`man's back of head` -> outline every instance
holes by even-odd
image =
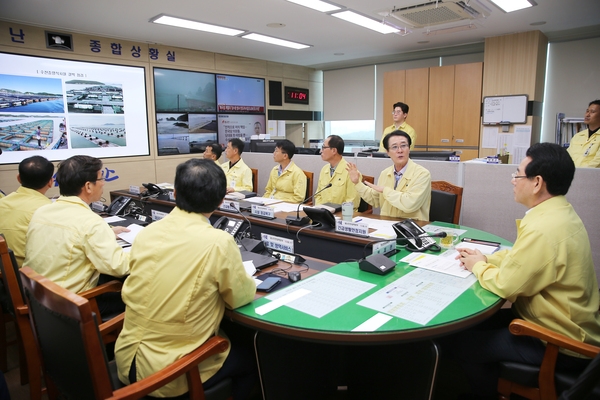
[[[64,196],[78,196],[81,192],[86,182],[96,182],[98,179],[98,173],[102,168],[102,161],[94,157],[81,155],[77,155],[61,162],[59,165],[56,176],[56,180],[59,186],[60,194]]]
[[[174,185],[176,196],[176,204],[178,208],[191,213],[210,213],[214,211],[223,200],[226,193],[227,183],[226,177],[223,169],[210,160],[206,159],[191,159],[177,166]]]
[[[33,156],[23,160],[19,165],[19,180],[22,186],[34,190],[39,190],[47,186],[54,173],[54,165],[44,157],[40,156]]]

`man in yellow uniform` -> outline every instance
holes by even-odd
[[[565,198],[575,173],[575,166],[567,151],[559,145],[548,143],[538,143],[529,148],[524,159],[512,176],[514,200],[528,208],[524,219],[517,221],[517,238],[512,248],[486,256],[477,250],[461,249],[459,258],[463,266],[474,274],[484,288],[513,303],[512,309],[502,310],[481,326],[462,332],[443,341],[451,355],[463,366],[475,395],[496,397],[500,361],[514,361],[540,366],[545,350],[544,342],[534,338],[511,335],[507,326],[514,317],[521,318],[578,341],[600,346],[600,322],[598,286],[587,232],[580,218]],[[578,370],[584,368],[589,360],[561,348],[556,368]]]
[[[305,200],[307,181],[306,174],[291,160],[296,151],[296,147],[292,142],[286,139],[276,143],[276,147],[273,154],[274,161],[279,164],[273,168],[270,174],[268,182],[265,189],[264,197],[268,197],[294,203],[299,203]]]
[[[345,145],[344,141],[340,136],[334,135],[330,135],[325,141],[322,147],[321,156],[322,160],[328,163],[321,169],[318,182],[317,192],[321,191],[325,186],[331,183],[331,187],[315,195],[314,202],[317,205],[327,203],[341,204],[347,202],[353,202],[355,211],[358,207],[360,202],[360,198],[357,193],[354,185],[350,180],[347,168],[348,163],[342,156]]]
[[[138,234],[131,250],[131,274],[124,283],[122,294],[126,306],[124,326],[116,343],[115,352],[119,378],[123,383],[132,383],[166,367],[198,347],[215,334],[227,337],[219,327],[226,307],[234,309],[254,300],[256,286],[252,278],[245,271],[239,250],[233,237],[224,231],[216,229],[210,224],[209,217],[222,201],[226,193],[226,178],[222,169],[209,160],[191,159],[177,166],[174,186],[176,206],[165,218],[148,226]],[[227,377],[233,377],[233,399],[246,399],[257,379],[256,367],[252,351],[245,352],[242,344],[232,341],[230,351],[213,356],[198,366],[204,386],[208,388]],[[176,397],[188,391],[187,379],[183,376],[152,393],[153,397]]]
[[[225,155],[229,161],[220,165],[222,166],[227,178],[227,193],[239,191],[247,191],[251,192],[254,190],[253,186],[252,173],[251,169],[247,166],[241,158],[244,148],[244,143],[241,139],[235,138],[229,141],[225,150]]]
[[[116,241],[116,234],[129,230],[123,227],[111,227],[97,214],[90,209],[89,204],[101,200],[104,184],[102,173],[102,160],[87,156],[73,156],[59,164],[56,177],[61,196],[53,203],[40,207],[33,215],[28,229],[24,264],[66,289],[77,293],[96,287],[101,274],[117,277],[123,277],[129,273],[129,255],[123,251]],[[113,313],[121,311],[125,308],[118,295],[98,298],[98,304],[101,312]]]
[[[21,185],[17,190],[0,200],[0,234],[3,234],[9,247],[13,250],[17,263],[21,268],[25,255],[26,236],[30,221],[34,212],[40,207],[52,203],[44,194],[53,186],[54,165],[42,156],[34,156],[24,159],[19,165],[19,171],[17,179]]]
[[[600,166],[600,114],[600,100],[595,100],[590,102],[585,114],[584,121],[588,126],[588,129],[581,131],[572,138],[568,148],[568,151],[572,158],[576,167],[584,167],[599,168]]]
[[[399,218],[412,218],[418,220],[428,220],[431,200],[431,176],[428,170],[409,159],[411,140],[409,135],[402,131],[394,131],[385,137],[383,142],[389,156],[393,162],[392,166],[382,171],[376,185],[368,182],[360,182],[360,173],[354,163],[348,163],[348,168],[350,179],[355,185],[357,192],[365,201],[373,206],[381,208],[380,215]]]
[[[203,158],[212,160],[218,164],[220,166],[219,160],[222,154],[222,149],[220,144],[216,143],[211,143],[213,144],[207,144],[205,150],[203,154]]]
[[[413,150],[416,140],[416,132],[411,126],[406,123],[406,119],[409,111],[409,107],[406,103],[398,102],[393,105],[393,124],[385,129],[381,139],[379,148],[379,152],[387,152],[384,145],[383,141],[386,136],[390,133],[399,130],[406,132],[410,136],[411,140],[411,145],[410,150]]]

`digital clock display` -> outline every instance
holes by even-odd
[[[309,104],[309,91],[308,89],[289,87],[285,86],[285,101],[286,103]]]

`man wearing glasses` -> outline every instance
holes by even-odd
[[[117,277],[122,277],[129,274],[129,255],[117,244],[116,235],[129,229],[122,227],[111,227],[98,215],[90,209],[89,204],[100,200],[103,194],[104,180],[102,176],[102,161],[94,157],[77,155],[60,163],[56,175],[61,196],[53,203],[40,207],[33,215],[28,228],[24,264],[66,289],[78,293],[96,287],[101,274]],[[99,311],[111,313],[124,311],[124,305],[119,296],[102,297],[98,298]]]
[[[600,315],[598,311],[599,294],[589,238],[582,221],[565,197],[575,173],[575,164],[565,149],[553,143],[538,143],[529,148],[524,159],[511,177],[515,201],[525,206],[528,210],[522,220],[517,220],[517,238],[512,248],[486,256],[477,250],[461,249],[458,258],[463,266],[477,277],[482,287],[513,303],[511,309],[504,309],[479,326],[443,340],[444,350],[460,363],[469,378],[473,395],[497,398],[496,391],[501,361],[524,362],[533,365],[540,365],[545,351],[545,344],[540,340],[525,336],[516,336],[509,333],[508,325],[513,318],[520,318],[569,337],[574,340],[600,346]],[[561,348],[558,356],[557,369],[582,370],[589,361]]]
[[[330,135],[325,141],[322,147],[321,156],[322,160],[328,163],[320,171],[318,182],[317,193],[327,186],[330,182],[332,186],[328,189],[315,195],[315,205],[327,203],[342,204],[346,202],[352,202],[356,211],[360,202],[360,198],[357,194],[354,184],[350,180],[347,168],[348,164],[342,155],[344,150],[345,144],[343,139],[337,135]]]
[[[428,170],[409,159],[411,138],[405,131],[394,131],[383,138],[383,145],[393,162],[392,166],[382,171],[376,185],[366,182],[360,182],[360,173],[354,163],[348,163],[348,168],[350,179],[354,184],[359,195],[368,203],[375,207],[380,207],[382,216],[401,218],[411,218],[419,220],[428,220],[431,200],[431,176]]]
[[[416,141],[416,132],[411,126],[406,123],[406,119],[409,111],[409,107],[406,103],[398,102],[393,105],[393,124],[385,129],[381,140],[379,148],[379,152],[387,152],[383,143],[384,138],[389,134],[394,131],[400,130],[406,132],[410,136],[411,140],[410,150],[414,150],[414,145]]]

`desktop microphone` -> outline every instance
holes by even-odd
[[[289,225],[301,226],[306,225],[310,222],[310,218],[307,217],[307,216],[300,218],[299,213],[300,206],[305,203],[312,198],[326,189],[330,188],[332,185],[332,183],[329,183],[322,189],[305,199],[298,205],[296,218],[287,216],[286,220],[286,224]]]
[[[263,242],[249,237],[242,237],[239,241],[240,245],[244,248],[244,250],[256,253],[259,253],[263,251],[265,247]],[[247,218],[241,211],[241,210],[236,207],[234,202],[230,202],[229,205],[234,209],[242,216],[249,225],[248,229],[244,232],[251,230],[251,222]]]

